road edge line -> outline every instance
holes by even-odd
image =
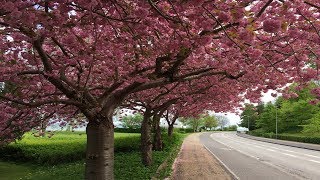
[[[241,179],[237,176],[236,175],[231,169],[218,158],[207,146],[203,144],[203,145],[207,151],[209,151],[218,161],[227,172],[231,175],[233,179],[238,180],[239,180]]]

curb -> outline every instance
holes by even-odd
[[[237,133],[236,135],[240,137],[251,139],[257,140],[259,141],[266,142],[270,143],[283,145],[288,146],[311,150],[320,151],[320,145],[314,144],[305,143],[290,141],[281,140],[268,138],[252,136],[247,134]]]
[[[235,175],[235,173],[220,160],[212,151],[203,144],[204,148],[209,152],[217,159],[220,164],[221,166],[222,164],[223,169],[230,175],[233,180],[240,180],[240,179],[239,177]]]

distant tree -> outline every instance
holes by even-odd
[[[129,115],[122,118],[122,123],[123,127],[128,128],[136,129],[141,127],[141,126],[143,119],[143,115],[139,113],[136,114],[132,115]]]
[[[263,130],[267,132],[275,132],[276,127],[276,107],[270,102],[265,105],[263,113],[260,116],[256,123],[257,128],[261,128]]]
[[[214,128],[218,126],[218,122],[216,118],[213,116],[211,116],[207,115],[202,118],[203,119],[204,127],[207,129],[213,130],[211,129]]]
[[[216,117],[218,123],[218,127],[219,125],[222,131],[226,125],[227,126],[229,123],[229,119],[225,116],[219,115],[214,116]]]
[[[243,111],[240,116],[241,121],[239,125],[239,126],[248,128],[249,125],[249,130],[253,130],[256,129],[256,122],[259,117],[257,109],[253,104],[245,104],[245,107]],[[260,108],[259,110],[261,109],[261,105],[259,108]]]
[[[319,107],[310,104],[308,100],[300,100],[295,102],[285,101],[283,103],[279,113],[279,119],[282,123],[279,124],[282,131],[295,130],[296,130],[300,131],[302,129],[302,125],[307,125],[310,121],[319,110]]]
[[[189,126],[192,127],[193,131],[195,132],[199,130],[199,129],[203,124],[203,119],[199,118],[191,117],[183,117],[185,118],[180,118],[179,121],[183,123],[183,125]]]
[[[231,126],[227,127],[227,130],[230,131],[236,131],[237,129],[237,125],[229,125]]]
[[[256,111],[259,117],[263,112],[264,110],[264,103],[259,103],[256,107]]]
[[[301,132],[308,134],[320,134],[320,112],[318,112],[314,117],[310,119],[310,123],[304,126],[303,127],[303,131]]]

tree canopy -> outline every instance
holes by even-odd
[[[82,113],[88,122],[87,130],[95,133],[88,133],[89,161],[93,161],[92,156],[94,148],[107,149],[110,156],[98,156],[112,158],[113,145],[113,127],[112,116],[116,108],[122,105],[132,93],[143,93],[150,94],[149,90],[158,95],[164,93],[159,89],[169,89],[179,84],[181,92],[185,92],[191,85],[204,91],[208,88],[215,88],[215,92],[208,93],[212,102],[201,103],[198,99],[205,99],[205,93],[201,92],[192,99],[187,95],[182,95],[189,103],[193,112],[198,112],[206,106],[219,111],[228,111],[235,107],[245,98],[255,102],[259,99],[261,92],[279,88],[293,81],[307,81],[318,78],[318,68],[320,51],[319,16],[320,2],[316,0],[263,0],[259,1],[249,0],[221,0],[215,1],[195,0],[161,1],[121,0],[117,1],[51,0],[8,0],[0,3],[0,82],[11,83],[14,88],[10,91],[0,95],[0,136],[2,144],[10,142],[20,134],[39,124],[38,116],[71,119],[74,114]],[[112,170],[108,169],[108,173],[97,173],[102,171],[92,169],[87,172],[113,178]],[[100,144],[95,143],[95,136],[99,136]],[[112,163],[103,162],[107,167],[113,167]],[[320,89],[313,91],[319,95]]]

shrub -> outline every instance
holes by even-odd
[[[114,132],[125,133],[140,133],[141,131],[141,129],[139,128],[135,129],[131,128],[114,128]]]
[[[42,137],[35,138],[30,134],[26,134],[24,139],[16,143],[12,143],[7,146],[0,149],[1,159],[8,160],[27,162],[27,161],[42,164],[57,164],[61,163],[70,162],[83,159],[85,156],[86,144],[86,136],[84,133],[70,132],[57,132],[52,138]],[[124,152],[135,151],[139,150],[140,142],[140,134],[120,133],[115,133],[115,152]]]
[[[308,143],[316,144],[320,144],[320,137],[314,136],[307,136],[295,134],[289,135],[291,134],[278,134],[276,137],[276,134],[272,132],[273,133],[266,133],[254,131],[252,131],[248,133],[251,135],[262,137],[277,139],[292,141]]]
[[[195,131],[191,128],[174,128],[174,131],[178,133],[192,133]]]
[[[170,174],[172,165],[176,156],[179,151],[184,138],[188,135],[175,133],[170,139],[165,132],[163,135],[163,140],[165,145],[163,151],[153,151],[153,164],[147,167],[142,164],[139,150],[138,149],[139,134],[115,133],[115,148],[119,150],[115,152],[115,179],[163,179]],[[28,167],[22,172],[15,179],[31,179],[44,180],[53,178],[58,180],[71,179],[84,179],[83,175],[84,169],[84,159],[74,162],[62,163],[54,165],[37,164],[32,162],[28,163],[19,163],[21,168]],[[132,148],[137,150],[130,152],[120,152],[120,147],[125,148],[125,150]],[[15,166],[11,168],[7,168],[8,172],[15,172],[19,169]],[[14,178],[5,178],[12,174],[4,173],[1,177],[5,179],[12,179]],[[36,140],[41,141],[47,140],[44,138]],[[15,146],[7,146],[14,150]],[[51,143],[56,141],[60,136],[56,136],[57,139],[54,141],[50,141]],[[27,142],[25,138],[22,142]],[[61,144],[56,148],[61,148]],[[21,148],[25,148],[27,146],[21,146]],[[5,163],[4,165],[11,164],[9,163]],[[85,138],[81,139],[85,142]],[[34,142],[33,140],[28,143]],[[64,149],[68,151],[70,149]],[[159,168],[160,164],[162,168]]]

